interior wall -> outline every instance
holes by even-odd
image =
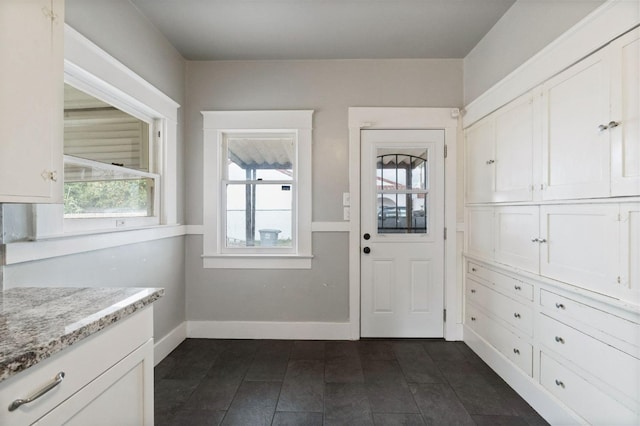
[[[348,107],[360,106],[413,107],[460,107],[462,103],[462,60],[344,60],[322,61],[187,61],[187,71],[185,123],[186,128],[185,175],[188,224],[202,225],[203,163],[202,110],[216,110],[313,109],[313,217],[313,222],[339,222],[343,220],[342,193],[349,191],[348,166]],[[313,236],[313,261],[311,270],[227,270],[202,268],[202,236],[189,236],[186,245],[187,316],[189,320],[210,321],[314,321],[343,322],[348,320],[348,233],[316,232]]]
[[[522,64],[563,33],[605,2],[604,0],[518,0],[503,16],[464,59],[464,104],[467,105]]]
[[[166,294],[154,306],[155,329],[154,334],[157,340],[185,321],[184,248],[184,236],[48,259],[4,266],[4,288],[29,286],[132,287],[164,287]],[[93,1],[81,0],[66,0],[65,22],[136,73],[180,104],[184,105],[184,60],[168,42],[128,0]],[[2,206],[4,211],[4,230],[8,241],[23,240],[31,234],[30,207],[25,205],[6,205]],[[184,201],[182,115],[178,116],[178,219],[182,222]]]

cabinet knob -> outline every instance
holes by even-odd
[[[556,378],[555,383],[556,385],[562,388],[565,388],[565,384],[561,381],[557,379]]]
[[[519,285],[514,285],[514,289],[520,291],[522,290],[522,287]]]
[[[514,312],[514,317],[518,319],[522,317],[521,316],[520,314],[516,312],[515,314]]]
[[[369,233],[365,233],[363,236],[363,237],[365,240],[369,240],[371,237]]]
[[[475,294],[476,292],[476,290],[475,289],[471,289],[471,293]]]
[[[542,244],[547,242],[547,240],[543,238],[539,240],[540,241],[538,242]]]
[[[620,124],[620,122],[612,121],[611,120],[608,124],[608,128],[611,129],[619,126]]]
[[[513,352],[518,355],[520,354],[520,353],[519,349],[515,348],[514,347]]]
[[[534,237],[535,238],[531,238],[531,241],[535,243],[535,242],[539,242],[540,241],[539,239]]]
[[[488,165],[495,163],[495,160],[490,159],[492,160],[487,160],[486,163]]]
[[[472,321],[476,321],[476,317],[473,317],[472,315],[471,320]]]
[[[602,124],[598,126],[598,130],[601,132],[607,130],[609,126]]]
[[[45,181],[50,180],[54,182],[57,182],[57,171],[53,171],[45,170],[41,173],[41,176]]]
[[[559,309],[565,309],[565,305],[561,303],[555,303],[555,307]]]
[[[555,339],[556,342],[563,344],[565,343],[565,341],[562,337],[556,336]]]
[[[475,267],[474,269],[472,266],[471,270],[472,272],[476,272],[477,271]]]

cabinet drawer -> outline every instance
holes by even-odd
[[[531,345],[487,316],[479,309],[471,303],[467,303],[465,311],[465,324],[472,329],[527,374],[532,377],[532,362],[533,350]]]
[[[483,307],[486,311],[503,320],[527,334],[528,336],[532,336],[533,330],[533,318],[532,309],[489,288],[468,278],[466,288],[466,294],[467,300],[471,301],[477,305]]]
[[[525,299],[529,301],[533,301],[533,297],[534,289],[533,285],[492,270],[484,267],[476,263],[469,261],[467,267],[467,272],[475,277],[477,277],[493,284],[505,293]]]
[[[545,290],[541,290],[541,295],[540,302],[542,306],[551,309],[555,318],[561,321],[565,321],[569,319],[576,320],[586,325],[630,344],[636,347],[640,348],[640,324],[619,317],[590,306],[556,294]]]
[[[567,359],[572,363],[612,386],[638,403],[640,403],[640,360],[553,319],[541,313],[539,319],[540,333],[539,337],[542,343]]]
[[[542,352],[541,356],[540,379],[542,386],[584,418],[588,423],[596,425],[640,425],[640,416],[588,381]]]
[[[0,408],[0,425],[6,426],[31,424],[77,392],[91,381],[150,339],[152,334],[153,312],[151,308],[147,308],[87,338],[28,369],[0,383]],[[11,412],[6,409],[14,400],[27,397],[51,381],[60,372],[64,372],[65,376],[62,382],[48,393],[28,404],[23,405]]]

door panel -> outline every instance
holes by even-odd
[[[366,337],[443,337],[444,279],[443,267],[444,261],[444,162],[443,158],[444,130],[363,130],[362,134],[361,219],[362,232],[361,277],[361,336]]]

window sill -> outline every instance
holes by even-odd
[[[74,254],[138,243],[186,235],[186,227],[182,225],[162,225],[111,232],[100,231],[93,233],[86,233],[74,235],[64,235],[57,237],[50,237],[35,241],[25,241],[6,244],[5,253],[6,259],[6,265],[14,264]]]
[[[311,269],[311,265],[313,256],[309,255],[276,255],[254,254],[239,255],[216,254],[214,255],[202,255],[203,263],[203,268],[234,269]]]

